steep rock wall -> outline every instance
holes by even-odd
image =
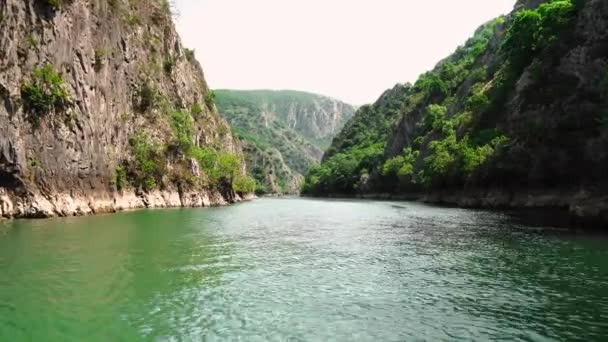
[[[45,217],[59,215],[70,215],[144,207],[189,206],[219,204],[241,199],[230,188],[186,187],[182,179],[192,176],[184,174],[182,165],[190,162],[181,154],[163,150],[163,174],[152,189],[143,190],[138,184],[117,185],[117,170],[134,160],[131,138],[141,133],[159,146],[169,146],[175,138],[167,113],[176,108],[200,107],[194,122],[198,146],[212,146],[227,153],[240,154],[239,142],[233,138],[229,127],[204,100],[208,90],[201,67],[190,52],[183,47],[173,25],[166,1],[112,0],[65,0],[53,2],[42,0],[3,0],[0,7],[0,217]],[[23,86],[34,81],[36,71],[45,67],[57,72],[63,81],[68,98],[63,108],[41,112],[28,108]]]

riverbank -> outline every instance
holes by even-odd
[[[112,213],[129,210],[163,208],[192,207],[201,207],[222,206],[255,199],[255,194],[240,195],[232,191],[222,192],[214,190],[181,192],[177,190],[158,190],[146,193],[131,191],[124,191],[120,193],[108,193],[86,194],[62,193],[49,195],[33,194],[26,196],[16,196],[0,187],[0,218],[43,218],[77,216],[106,213]]]
[[[518,210],[524,210],[528,212],[537,212],[541,217],[544,211],[556,213],[564,226],[608,229],[608,196],[603,196],[586,191],[560,190],[551,191],[543,190],[506,190],[494,189],[492,190],[443,191],[436,191],[425,193],[375,193],[348,195],[344,194],[332,194],[325,197],[332,198],[351,198],[408,201],[416,201],[425,203],[475,209]]]

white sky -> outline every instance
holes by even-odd
[[[516,0],[175,0],[179,14],[177,18],[178,29],[186,46],[196,49],[196,56],[202,64],[210,87],[240,89],[291,89],[308,91],[330,96],[358,105],[375,101],[383,91],[397,83],[412,82],[423,72],[430,69],[471,36],[479,25],[501,14],[508,13],[513,7]]]

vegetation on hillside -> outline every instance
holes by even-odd
[[[308,194],[318,195],[334,193],[421,191],[438,188],[459,187],[473,183],[487,173],[512,147],[513,139],[500,123],[504,107],[524,69],[539,59],[550,54],[573,20],[579,5],[569,0],[554,0],[541,4],[537,9],[517,11],[512,18],[498,18],[482,26],[473,37],[430,71],[421,75],[414,85],[399,92],[393,91],[382,96],[374,105],[362,107],[335,140],[326,153],[323,163],[308,173],[302,191]]]
[[[326,151],[322,164],[314,167],[308,172],[302,189],[302,193],[350,193],[357,189],[359,178],[366,178],[371,170],[380,163],[392,128],[399,116],[400,110],[404,104],[404,100],[411,90],[409,85],[399,85],[387,92],[373,105],[362,106],[333,141],[331,147]]]
[[[226,152],[207,146],[200,146],[195,143],[196,128],[192,113],[186,110],[182,109],[166,113],[171,126],[173,139],[169,144],[165,144],[145,133],[141,132],[131,138],[130,143],[134,158],[117,172],[117,176],[125,174],[120,179],[120,187],[117,179],[116,186],[122,188],[127,182],[148,191],[164,186],[168,180],[166,175],[172,175],[167,169],[167,160],[171,158],[181,160],[182,171],[174,175],[178,178],[173,181],[185,183],[184,185],[224,189],[228,187],[239,193],[251,193],[255,191],[255,181],[242,173],[243,161],[238,155]],[[201,172],[200,177],[195,174],[188,175],[188,163],[195,160]]]
[[[311,166],[316,164],[322,153],[322,149],[327,146],[327,141],[298,126],[294,127],[288,115],[299,109],[314,111],[319,102],[326,99],[318,95],[295,91],[273,91],[267,90],[247,91],[215,90],[215,102],[220,113],[233,125],[235,134],[243,141],[249,171],[256,180],[258,193],[292,193],[297,192],[304,174],[308,171]],[[313,116],[307,120],[316,120]]]
[[[54,112],[60,111],[66,109],[70,102],[70,97],[63,80],[62,76],[56,71],[52,65],[48,64],[33,70],[30,80],[24,83],[21,88],[21,95],[26,110],[29,111],[29,117],[33,124],[37,124],[42,116]]]

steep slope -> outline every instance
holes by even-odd
[[[608,169],[608,87],[608,3],[600,0],[577,1],[555,0],[551,1],[520,1],[511,16],[497,19],[481,27],[467,43],[419,79],[411,89],[400,97],[399,118],[384,142],[384,151],[370,163],[358,151],[373,146],[369,143],[344,147],[340,140],[335,141],[323,165],[308,174],[305,189],[312,194],[388,194],[470,206],[501,207],[565,207],[578,216],[608,222],[608,185],[605,179]],[[365,134],[366,129],[347,126],[352,131],[342,132],[340,136]],[[366,115],[362,109],[355,118]]]
[[[214,110],[202,71],[192,52],[182,47],[165,0],[5,0],[0,3],[0,217],[41,217],[82,214],[144,207],[197,206],[232,202],[251,191],[251,182],[245,178],[241,150],[228,125]]]
[[[225,90],[218,90],[214,92],[219,111],[231,124],[243,142],[249,171],[258,182],[258,192],[263,193],[299,193],[303,177],[311,165],[317,164],[321,159],[323,152],[331,140],[354,114],[354,108],[342,102],[324,96],[296,91],[281,91],[259,90],[247,91]]]

